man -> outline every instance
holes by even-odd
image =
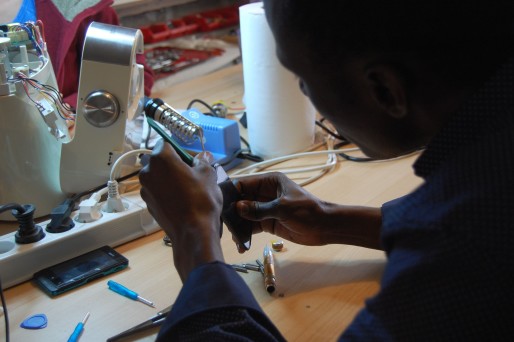
[[[335,125],[341,134],[354,142],[370,157],[388,158],[426,147],[414,166],[415,173],[424,179],[424,183],[412,193],[376,208],[353,207],[323,202],[297,186],[283,175],[275,174],[240,180],[237,185],[245,199],[237,203],[238,214],[254,222],[254,232],[266,231],[304,245],[348,244],[385,250],[388,258],[379,293],[369,300],[340,339],[351,341],[506,341],[514,337],[514,282],[511,274],[514,267],[514,225],[511,218],[514,205],[514,63],[511,59],[514,5],[507,1],[467,3],[455,0],[420,2],[401,0],[351,0],[329,1],[316,5],[306,0],[264,0],[266,15],[277,43],[277,55],[282,63],[299,77],[301,87],[320,112]],[[243,281],[224,262],[219,240],[221,197],[212,169],[200,155],[192,168],[188,168],[167,144],[156,148],[148,166],[141,173],[142,195],[153,215],[174,242],[174,262],[184,284],[171,314],[160,332],[159,339],[279,340],[284,339],[259,308]],[[174,174],[173,180],[162,184],[168,174]],[[212,298],[211,293],[226,294]]]

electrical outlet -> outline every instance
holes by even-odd
[[[46,235],[42,240],[28,244],[16,244],[14,238],[16,232],[0,236],[0,275],[2,279],[2,287],[7,288],[31,279],[34,273],[42,269],[70,259],[105,245],[114,247],[143,236],[158,231],[160,227],[147,210],[146,204],[139,195],[139,190],[120,196],[128,208],[124,212],[114,213],[102,212],[102,217],[92,222],[82,223],[75,220],[78,212],[72,213],[72,217],[75,221],[75,227],[63,233],[50,233],[45,231]],[[50,221],[39,223],[44,229]]]

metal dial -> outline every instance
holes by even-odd
[[[92,125],[98,127],[107,127],[113,124],[117,119],[120,113],[120,108],[119,103],[115,96],[105,91],[101,90],[99,91],[94,91],[87,96],[84,101],[84,118]]]

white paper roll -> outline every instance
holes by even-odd
[[[244,89],[244,100],[247,116],[249,142],[253,153],[266,159],[298,152],[311,146],[314,140],[315,122],[315,110],[310,101],[300,90],[297,78],[280,64],[275,53],[275,41],[265,17],[262,2],[257,2],[239,7],[240,21],[241,45],[243,65]]]

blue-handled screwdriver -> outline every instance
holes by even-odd
[[[108,287],[113,291],[119,294],[129,298],[133,300],[136,300],[141,302],[152,307],[155,307],[153,302],[150,301],[140,296],[135,292],[127,288],[122,285],[111,280],[109,280],[108,283]]]
[[[70,337],[69,336],[68,342],[77,342],[79,339],[84,329],[84,325],[89,317],[90,315],[90,313],[88,312],[82,321],[77,324],[73,332]]]

